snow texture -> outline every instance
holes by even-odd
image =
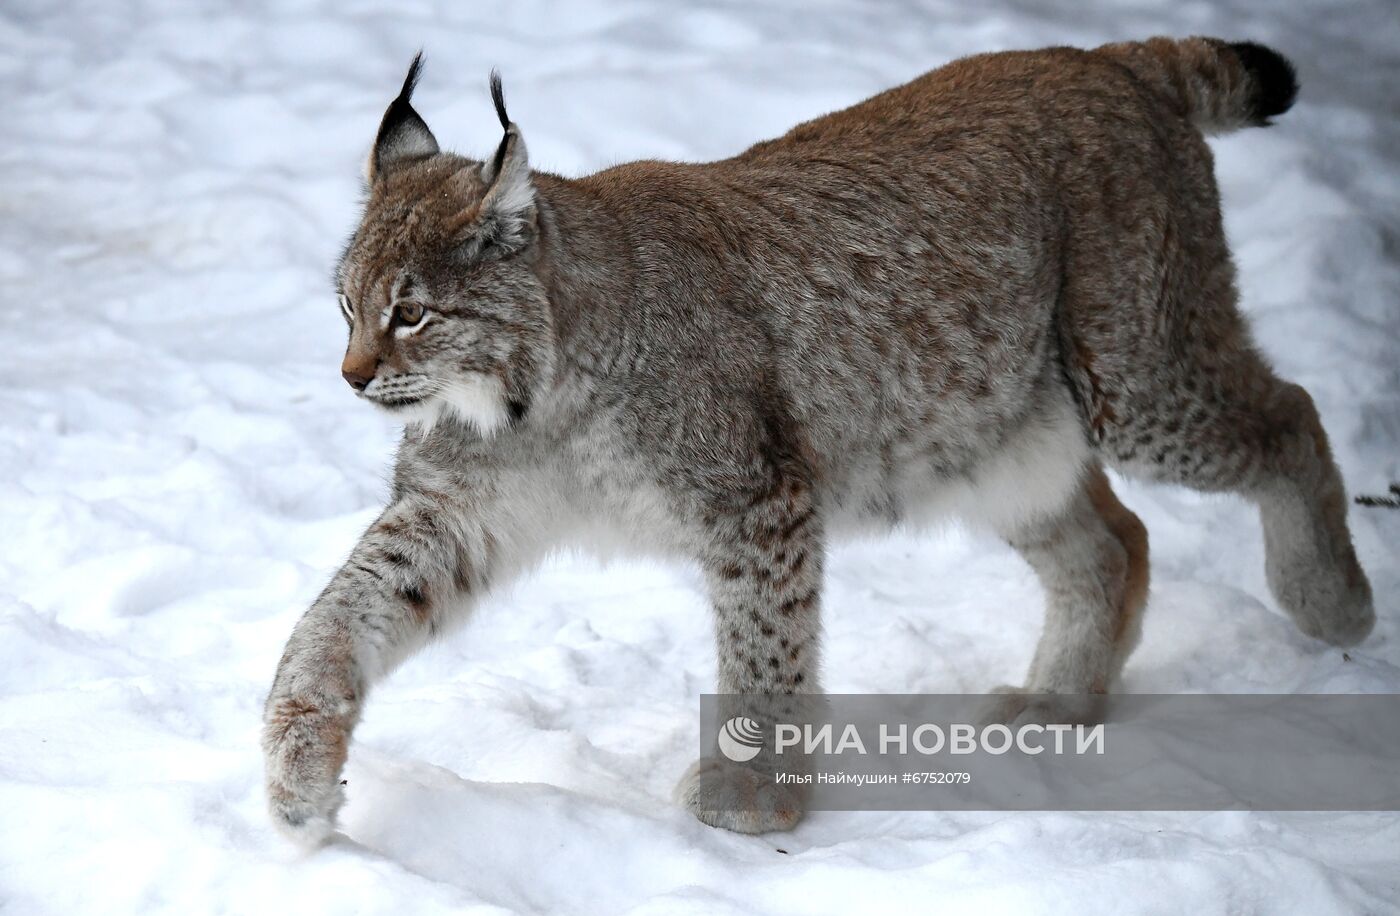
[[[1381,492],[1400,476],[1400,20],[1391,0],[1183,3],[998,0],[889,3],[717,0],[455,3],[7,0],[0,11],[0,342],[0,910],[26,913],[515,912],[1377,913],[1400,907],[1400,816],[1385,814],[815,813],[792,834],[753,838],[709,830],[669,802],[672,783],[696,755],[698,694],[714,684],[711,627],[694,570],[566,559],[484,604],[469,625],[407,664],[373,695],[350,757],[342,839],[309,856],[292,850],[265,817],[258,740],[261,705],[285,637],[383,500],[396,429],[354,398],[337,374],[345,334],[327,274],[357,214],[361,168],[379,117],[420,44],[429,62],[415,102],[447,148],[488,156],[499,136],[485,81],[496,64],[537,166],[573,175],[635,157],[715,159],[969,52],[1203,33],[1276,45],[1299,64],[1301,103],[1274,126],[1215,141],[1228,225],[1257,337],[1282,372],[1314,393],[1352,492]],[[1126,669],[1127,692],[1399,692],[1400,511],[1353,506],[1352,524],[1381,616],[1374,636],[1347,654],[1302,637],[1267,598],[1259,524],[1243,502],[1127,483],[1120,491],[1152,532],[1154,588],[1141,647]],[[949,530],[839,548],[829,564],[827,687],[841,692],[973,692],[1022,677],[1038,630],[1042,599],[1031,573],[1007,548]]]

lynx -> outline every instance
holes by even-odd
[[[459,622],[479,599],[563,547],[622,549],[690,560],[702,569],[714,609],[719,693],[801,697],[819,692],[821,575],[829,541],[843,533],[959,515],[1015,546],[1045,586],[1045,624],[1023,685],[1003,689],[1001,715],[1012,721],[1070,721],[1112,686],[1137,638],[1148,585],[1146,530],[1114,496],[1106,471],[1252,499],[1263,522],[1268,585],[1302,632],[1340,646],[1363,640],[1374,622],[1371,591],[1350,542],[1343,485],[1310,395],[1273,374],[1241,316],[1206,134],[1264,125],[1291,106],[1298,88],[1289,62],[1257,44],[1155,38],[1145,42],[972,56],[716,163],[631,162],[574,180],[533,170],[494,73],[491,92],[505,135],[485,162],[444,152],[411,103],[420,59],[385,113],[367,164],[368,202],[335,274],[350,340],[341,373],[360,398],[405,421],[389,503],[291,634],[265,707],[266,782],[274,822],[295,839],[315,844],[333,832],[348,744],[370,688],[415,650]],[[677,798],[705,823],[748,833],[790,828],[803,814],[801,798],[768,791],[758,770],[703,760],[682,777]]]

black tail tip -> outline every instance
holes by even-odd
[[[1267,125],[1270,118],[1288,111],[1296,99],[1299,88],[1294,67],[1284,56],[1269,48],[1253,42],[1230,43],[1232,49],[1251,78],[1253,85],[1250,98],[1251,116],[1258,124]]]

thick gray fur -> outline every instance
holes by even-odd
[[[1306,633],[1342,646],[1364,638],[1374,620],[1369,588],[1350,544],[1343,487],[1315,408],[1303,389],[1278,379],[1253,344],[1239,310],[1209,150],[1201,134],[1255,123],[1256,75],[1221,41],[1160,39],[1087,51],[1067,49],[970,57],[719,163],[635,162],[572,181],[532,170],[514,122],[487,163],[442,152],[403,96],[372,159],[369,204],[337,273],[350,330],[344,373],[364,398],[407,422],[388,506],[292,633],[268,699],[264,740],[272,815],[288,833],[314,843],[332,831],[351,732],[371,687],[426,641],[457,624],[482,597],[562,547],[646,553],[695,561],[705,573],[714,611],[720,693],[818,693],[822,567],[833,536],[959,514],[1003,536],[1023,554],[1047,588],[1046,625],[1025,685],[1006,692],[1005,718],[1079,716],[1110,684],[1135,640],[1146,587],[1146,533],[1110,491],[1102,465],[1136,477],[1245,496],[1260,505],[1273,596]],[[764,796],[751,772],[705,760],[681,781],[680,800],[706,822],[750,832],[789,827],[801,816],[800,798]],[[757,798],[752,811],[727,810],[719,795]]]

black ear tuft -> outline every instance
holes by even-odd
[[[420,49],[412,60],[399,94],[395,101],[401,101],[405,104],[409,103],[414,92],[421,73],[423,61],[423,53]]]
[[[402,159],[417,158],[435,154],[439,151],[437,142],[427,125],[410,104],[422,67],[422,54],[420,50],[413,59],[398,96],[390,103],[382,119],[371,158],[371,180],[382,175],[385,168]]]
[[[505,133],[494,155],[489,174],[494,176],[499,174],[506,154],[510,133],[510,122],[506,111],[502,81],[498,70],[492,69],[490,76],[490,91],[493,103],[500,122]]]
[[[503,130],[509,129],[509,120],[506,109],[501,76],[498,70],[493,69],[490,74],[490,90],[493,103]]]

